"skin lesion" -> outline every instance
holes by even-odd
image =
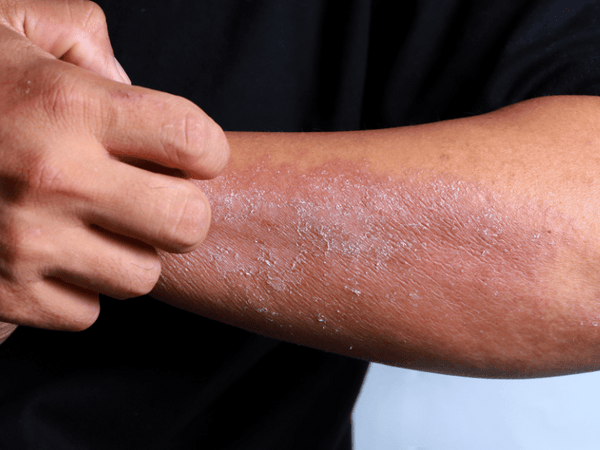
[[[568,366],[566,355],[545,355],[561,339],[563,352],[573,333],[573,318],[566,314],[553,279],[561,252],[572,247],[567,220],[557,212],[524,199],[518,205],[476,182],[420,172],[410,173],[403,177],[372,171],[366,162],[332,160],[303,170],[288,164],[262,160],[214,181],[198,182],[213,207],[213,224],[203,247],[189,255],[169,256],[181,272],[164,274],[162,293],[184,272],[204,274],[202,286],[192,281],[184,289],[190,297],[174,300],[181,307],[269,336],[381,362],[427,370],[483,376],[510,376],[508,369],[538,375],[561,359]],[[589,318],[590,310],[576,319]]]
[[[178,306],[258,333],[364,359],[429,371],[483,377],[544,376],[599,369],[597,353],[600,282],[596,269],[600,257],[597,218],[597,145],[597,98],[539,98],[481,116],[403,128],[342,133],[228,133],[232,150],[231,163],[223,177],[198,184],[211,200],[214,221],[204,246],[187,256],[163,256],[165,272],[155,295]]]

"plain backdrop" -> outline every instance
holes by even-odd
[[[600,450],[600,372],[587,374],[532,380],[487,380],[438,375],[372,364],[354,411],[354,450],[591,450]]]

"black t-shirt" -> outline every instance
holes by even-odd
[[[532,97],[557,94],[596,94],[600,88],[600,7],[597,2],[510,0],[491,2],[460,0],[421,0],[417,1],[319,0],[105,0],[98,2],[105,9],[115,52],[134,83],[184,96],[198,104],[226,130],[281,131],[334,131],[399,126],[436,121],[482,113]],[[100,320],[87,331],[75,334],[19,328],[0,349],[0,449],[350,449],[350,413],[367,365],[363,362],[269,339],[178,310],[147,297],[122,302],[103,297]]]

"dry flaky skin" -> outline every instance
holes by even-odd
[[[226,174],[215,181],[199,182],[213,207],[213,224],[204,246],[192,253],[178,256],[163,254],[163,275],[154,295],[177,306],[266,335],[343,354],[416,369],[473,376],[502,377],[547,376],[600,368],[600,289],[597,211],[600,137],[600,103],[592,98],[546,98],[519,104],[488,115],[437,124],[377,131],[297,134],[241,133],[229,134],[233,160]]]

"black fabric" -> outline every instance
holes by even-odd
[[[227,130],[290,131],[329,131],[402,126],[482,113],[532,97],[557,94],[596,94],[600,87],[600,8],[597,2],[510,0],[495,2],[456,0],[386,1],[348,0],[280,1],[270,0],[102,0],[116,54],[134,83],[191,98]],[[145,297],[125,302],[103,298],[100,320],[86,332],[71,334],[20,328],[0,349],[0,449],[349,449],[351,444],[349,415],[367,365],[363,362],[269,339],[186,313]]]
[[[364,363],[261,337],[177,310],[147,297],[125,302],[103,301],[103,311],[97,324],[87,331],[76,334],[20,329],[1,348],[0,399],[0,449],[125,449],[334,448],[345,437],[347,422],[339,410],[349,411],[362,380]],[[303,434],[306,429],[323,436],[323,441],[314,446],[311,436]]]

